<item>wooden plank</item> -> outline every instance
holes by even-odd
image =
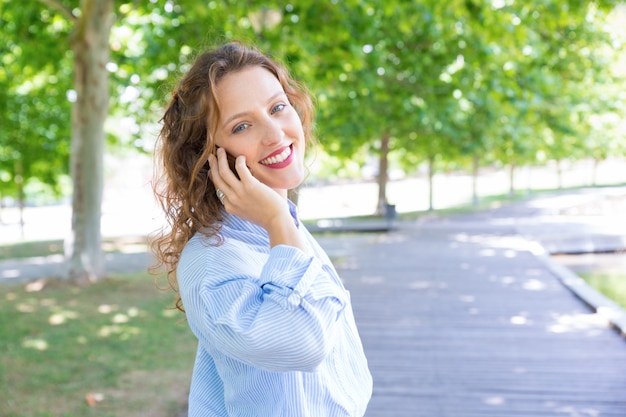
[[[564,287],[554,275],[509,228],[485,228],[473,223],[469,228],[460,228],[448,223],[443,228],[434,224],[399,229],[382,237],[361,238],[358,244],[342,246],[338,269],[352,295],[355,314],[374,378],[374,392],[366,417],[459,417],[626,416],[626,342],[609,325]]]

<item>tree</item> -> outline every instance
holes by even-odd
[[[432,178],[436,165],[474,163],[475,172],[480,164],[498,161],[514,166],[533,162],[538,154],[579,156],[580,149],[591,149],[601,159],[601,151],[618,133],[619,108],[601,105],[615,80],[599,77],[605,65],[599,54],[611,49],[599,24],[616,1],[578,2],[561,0],[548,0],[531,8],[519,2],[484,2],[473,0],[403,2],[382,0],[329,2],[303,0],[282,6],[269,6],[266,1],[144,2],[117,0],[38,0],[48,8],[33,6],[38,3],[1,0],[3,64],[0,68],[0,192],[17,195],[16,170],[22,169],[22,178],[38,177],[52,183],[67,167],[55,161],[49,175],[43,172],[45,153],[35,149],[53,149],[62,161],[69,152],[67,137],[72,136],[72,173],[75,191],[71,264],[73,279],[88,280],[102,276],[99,228],[103,149],[105,140],[103,125],[107,115],[129,124],[126,132],[106,132],[108,141],[149,152],[163,102],[171,97],[172,85],[196,53],[211,43],[234,39],[252,42],[289,66],[296,77],[308,83],[318,104],[317,130],[327,153],[346,159],[365,149],[380,156],[378,211],[384,206],[388,155],[401,157],[406,167],[428,162]],[[615,124],[615,133],[600,141],[598,130]],[[72,128],[63,116],[73,104]],[[595,111],[605,115],[600,122],[589,115]],[[583,132],[595,132],[593,141],[583,137]],[[18,137],[38,138],[21,145]],[[590,88],[600,80],[604,88]],[[21,149],[41,140],[42,145]],[[74,66],[74,79],[67,71]]]
[[[74,27],[69,39],[74,61],[73,85],[75,96],[73,100],[71,146],[71,172],[73,188],[72,201],[72,221],[71,236],[66,244],[68,263],[68,275],[71,280],[78,282],[87,282],[99,280],[104,276],[104,269],[100,229],[103,177],[104,125],[109,109],[109,89],[107,68],[110,55],[109,40],[111,29],[115,19],[113,11],[113,0],[82,0],[79,13],[57,0],[39,0],[54,9],[64,17]]]
[[[18,4],[14,2],[0,2],[0,25],[3,29],[0,33],[0,48],[2,59],[0,67],[0,197],[11,197],[18,201],[20,208],[24,207],[27,187],[35,181],[45,184],[54,192],[60,193],[59,182],[60,174],[68,172],[69,147],[66,140],[69,136],[70,128],[66,115],[71,108],[65,94],[72,84],[65,82],[64,74],[68,74],[65,64],[64,49],[59,45],[58,34],[64,31],[62,27],[40,32],[35,28],[42,20],[51,20],[50,14],[41,14],[40,10],[31,4]],[[43,55],[40,50],[45,50],[47,54]]]

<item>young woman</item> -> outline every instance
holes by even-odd
[[[158,261],[167,270],[172,288],[179,292],[178,308],[184,309],[189,326],[199,341],[189,396],[189,416],[284,416],[354,417],[363,415],[372,392],[372,382],[352,312],[350,297],[326,254],[297,218],[296,208],[286,194],[304,180],[304,151],[311,142],[312,104],[306,92],[280,65],[254,49],[233,42],[203,53],[181,80],[163,117],[158,158],[161,175],[154,189],[170,225],[153,244]]]

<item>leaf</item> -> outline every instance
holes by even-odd
[[[88,406],[93,407],[94,407],[104,400],[105,398],[104,394],[96,392],[90,392],[86,394],[85,399]]]

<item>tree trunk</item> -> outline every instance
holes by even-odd
[[[478,178],[479,162],[479,156],[476,154],[473,155],[472,172],[472,202],[473,206],[478,206],[479,202],[477,187]]]
[[[515,193],[515,183],[514,185],[515,179],[515,164],[511,163],[509,167],[509,181],[510,185],[509,190],[509,197],[514,197]]]
[[[104,125],[108,112],[109,98],[107,64],[109,60],[109,40],[113,17],[113,0],[82,0],[81,5],[81,15],[77,22],[71,43],[75,61],[74,76],[74,86],[77,96],[72,115],[71,160],[71,172],[73,183],[72,216],[72,230],[66,246],[66,254],[68,262],[68,279],[78,283],[93,282],[104,277],[104,265],[101,244],[101,212],[103,181]]]
[[[376,212],[377,215],[385,215],[386,211],[387,200],[386,191],[388,179],[388,163],[389,145],[390,139],[389,135],[383,135],[381,142],[379,166],[378,181],[378,202]]]
[[[15,161],[15,180],[17,191],[18,208],[19,212],[20,235],[23,240],[25,236],[25,226],[24,213],[25,205],[24,182],[24,167],[22,159],[22,155]]]
[[[435,171],[434,166],[434,158],[431,154],[428,159],[428,183],[429,197],[428,195],[429,206],[428,210],[433,212],[434,208],[434,190],[433,192],[434,175]]]
[[[562,167],[561,160],[557,160],[556,164],[557,178],[557,185],[558,189],[562,189],[563,188],[562,171]]]

